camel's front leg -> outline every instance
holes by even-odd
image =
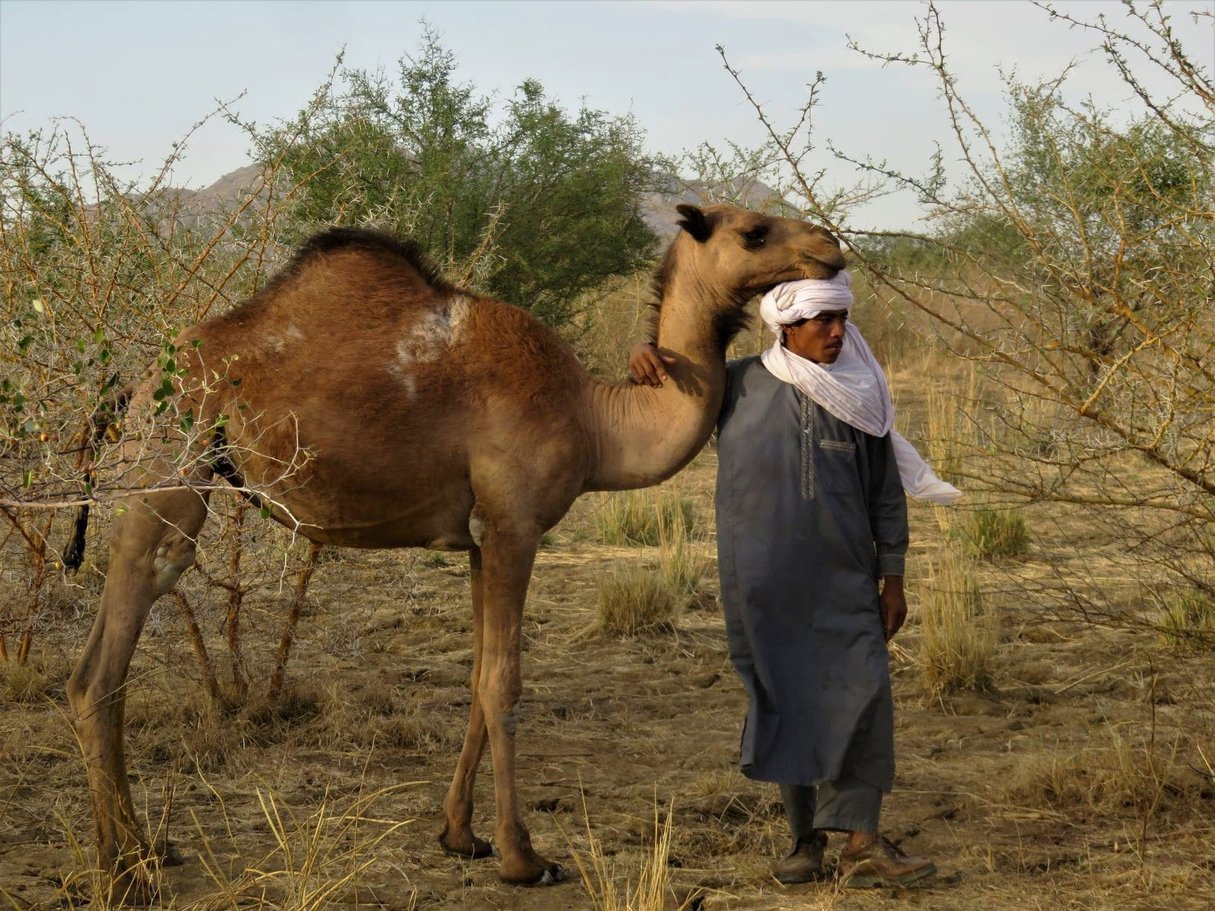
[[[522,612],[539,538],[538,529],[519,529],[508,522],[485,520],[481,545],[483,558],[483,638],[478,694],[488,731],[493,762],[496,815],[495,841],[501,856],[499,874],[502,881],[524,884],[553,884],[566,878],[561,866],[546,860],[532,849],[529,833],[519,812],[515,780],[515,735],[519,702],[522,690],[520,667]]]
[[[110,561],[100,607],[92,631],[67,688],[79,742],[87,768],[97,834],[99,866],[112,876],[112,900],[144,901],[150,898],[153,890],[148,866],[152,857],[141,837],[142,828],[136,820],[126,770],[123,743],[125,688],[130,662],[154,599],[170,590],[183,570],[194,561],[194,539],[205,520],[205,500],[195,492],[179,491],[142,498],[116,525],[111,542]]]
[[[483,610],[482,557],[479,547],[473,547],[470,553],[470,569],[473,612],[473,662],[471,676],[471,706],[468,726],[453,780],[444,803],[446,822],[438,841],[447,853],[467,859],[478,859],[492,855],[493,849],[489,842],[475,836],[472,826],[473,794],[475,779],[486,742],[487,733],[484,712],[479,695],[479,686],[482,663],[483,625]]]

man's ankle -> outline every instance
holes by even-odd
[[[845,846],[845,850],[855,853],[873,844],[877,839],[877,832],[871,832],[851,831]]]

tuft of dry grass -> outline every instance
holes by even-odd
[[[947,545],[942,548],[925,583],[926,593],[920,613],[921,634],[919,652],[921,672],[929,691],[935,695],[964,690],[982,691],[991,687],[993,677],[996,635],[992,618],[985,608],[978,582],[976,564],[960,547]]]
[[[1018,509],[979,508],[974,511],[965,522],[955,528],[955,532],[976,556],[986,559],[1021,556],[1028,552],[1030,537],[1024,516]]]
[[[350,902],[363,878],[380,856],[381,842],[415,821],[389,819],[377,814],[377,805],[387,796],[411,785],[397,785],[367,794],[361,793],[342,803],[326,794],[317,807],[305,815],[297,812],[270,791],[258,789],[257,800],[274,845],[264,857],[234,874],[220,858],[215,845],[208,839],[195,819],[201,842],[199,861],[217,889],[204,905],[208,911],[246,911],[251,908],[267,911],[315,911]],[[417,897],[414,892],[405,908],[413,909]]]
[[[445,749],[459,743],[463,731],[457,726],[453,727],[449,719],[432,711],[421,710],[415,705],[402,705],[388,690],[364,689],[355,694],[343,681],[327,684],[322,700],[321,718],[317,738],[320,745],[334,749],[352,748],[367,749],[377,746],[400,749],[429,751]]]
[[[574,347],[580,360],[593,375],[613,381],[624,380],[626,373],[628,352],[632,344],[652,338],[654,309],[649,305],[654,299],[650,275],[646,272],[623,278],[611,279],[601,288],[587,293],[576,305],[576,316],[557,331]]]
[[[623,636],[673,629],[678,615],[698,594],[712,562],[696,547],[696,509],[692,498],[660,490],[648,489],[609,494],[592,517],[601,539],[608,544],[658,547],[657,567],[628,568],[609,575],[598,585],[598,632]]]
[[[1196,589],[1171,593],[1161,600],[1159,612],[1159,622],[1162,637],[1166,645],[1175,650],[1201,652],[1215,650],[1215,600],[1205,593]]]
[[[930,387],[927,400],[925,454],[937,475],[948,482],[959,484],[964,482],[966,458],[979,450],[981,435],[977,419],[981,409],[981,394],[977,373],[972,362],[967,362],[964,373],[959,382],[960,388],[954,391],[935,385]]]
[[[673,587],[660,571],[647,568],[635,568],[613,572],[600,584],[598,598],[598,631],[609,635],[630,636],[647,633],[673,630],[680,608],[679,591]]]
[[[664,585],[674,591],[681,601],[693,600],[699,593],[703,582],[711,568],[711,560],[698,549],[692,528],[681,512],[679,520],[671,522],[660,512],[658,571]]]
[[[1177,804],[1197,799],[1202,779],[1187,762],[1188,748],[1181,735],[1175,733],[1167,737],[1146,724],[1125,723],[1108,727],[1102,743],[1075,751],[1053,750],[1028,756],[1018,763],[1018,771],[1007,784],[1006,796],[1014,800],[1065,811],[1079,809],[1106,814],[1137,808],[1150,814]]]
[[[625,872],[623,889],[619,882],[622,874],[609,859],[602,843],[592,831],[584,795],[583,808],[588,848],[585,860],[580,852],[573,850],[572,854],[594,911],[666,911],[669,907],[677,911],[699,906],[700,895],[697,891],[676,899],[675,905],[668,905],[667,896],[673,893],[670,882],[669,859],[673,835],[673,807],[668,811],[665,820],[660,819],[659,808],[655,802],[652,840],[641,856],[639,869]]]
[[[0,700],[18,703],[38,703],[55,697],[62,689],[63,685],[70,673],[70,667],[66,661],[54,661],[38,655],[33,661],[23,664],[11,659],[0,661]]]
[[[697,528],[694,500],[657,488],[645,489],[615,492],[604,495],[594,517],[595,526],[603,543],[616,546],[659,546],[664,534],[673,535],[677,532],[689,538]]]

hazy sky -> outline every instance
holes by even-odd
[[[815,133],[855,156],[872,154],[917,172],[926,171],[934,140],[947,138],[936,87],[926,75],[881,66],[847,49],[849,37],[872,50],[913,50],[925,6],[912,0],[833,2],[701,2],[697,0],[592,2],[523,2],[472,0],[450,2],[57,2],[53,0],[0,0],[0,130],[11,133],[48,125],[54,117],[76,116],[113,159],[142,162],[143,171],[153,171],[187,130],[221,101],[233,100],[242,117],[262,123],[294,115],[321,83],[343,45],[348,67],[391,69],[402,55],[416,51],[424,17],[459,59],[459,76],[487,94],[508,95],[524,78],[535,77],[561,102],[636,116],[652,150],[673,154],[707,141],[754,144],[762,137],[755,117],[721,65],[714,46],[721,43],[778,125],[790,122],[816,69],[828,76]],[[1102,105],[1121,105],[1129,94],[1093,50],[1094,36],[1061,25],[1027,0],[941,0],[948,52],[970,100],[997,125],[1004,109],[1000,67],[1026,78],[1057,75],[1071,59],[1082,61],[1069,82],[1074,97],[1091,94]],[[244,136],[218,119],[193,137],[173,182],[199,189],[249,160]],[[1213,12],[1215,0],[1171,0],[1166,6],[1195,61],[1215,69],[1215,45],[1209,16],[1194,25],[1188,11]],[[909,226],[917,211],[912,200],[896,199],[875,204],[863,214],[877,226]],[[1089,20],[1104,12],[1115,24],[1125,19],[1119,3],[1089,0],[1055,4]],[[841,183],[850,175],[831,166]]]

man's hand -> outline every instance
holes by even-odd
[[[906,618],[907,612],[907,607],[904,593],[902,576],[884,576],[882,590],[879,597],[879,603],[886,640],[890,640],[902,626]]]
[[[659,349],[651,342],[639,342],[630,350],[628,365],[631,383],[659,388],[667,378],[666,366],[677,362],[675,357],[660,353]]]

